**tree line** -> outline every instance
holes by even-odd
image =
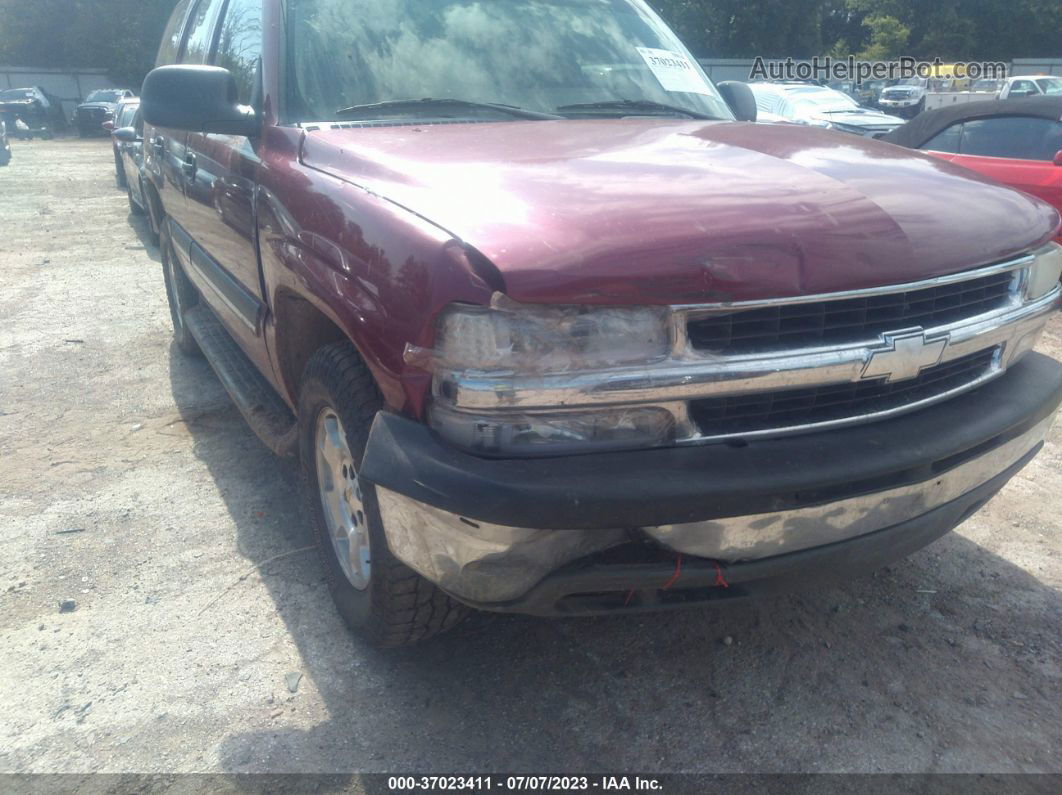
[[[1020,57],[1062,57],[1062,0],[832,0],[649,0],[699,57],[735,57],[802,58],[825,54],[883,60],[908,55],[922,59],[1007,61]],[[161,34],[176,0],[0,0],[0,65],[40,67],[105,67],[120,84],[137,88],[153,62]]]
[[[816,55],[855,56],[871,60],[885,60],[907,55],[928,61],[938,56],[945,61],[1005,61],[1025,57],[1062,57],[1062,0],[830,0],[648,0],[677,31],[687,45],[698,57],[725,57],[806,58]]]

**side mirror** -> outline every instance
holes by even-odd
[[[252,108],[238,104],[238,89],[233,75],[226,69],[208,66],[175,65],[156,68],[145,79],[141,95],[141,110],[144,121],[153,126],[196,132],[254,137],[259,133],[260,121]]]
[[[733,112],[738,121],[756,122],[758,113],[755,97],[750,87],[745,83],[737,81],[725,81],[717,84],[718,90]]]
[[[1055,166],[1062,167],[1062,150],[1059,150],[1054,157],[1053,162]]]
[[[107,131],[110,132],[114,130],[114,122],[109,120],[102,123],[102,128]]]
[[[120,142],[125,143],[135,143],[140,140],[134,127],[123,127],[113,131],[114,138]]]

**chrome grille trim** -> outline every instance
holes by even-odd
[[[919,282],[856,291],[779,299],[786,304],[831,301],[897,292],[908,292],[1013,271],[1009,300],[1000,308],[937,327],[896,328],[857,342],[817,347],[722,355],[695,348],[687,335],[690,318],[716,312],[731,312],[774,305],[771,301],[672,306],[670,353],[651,364],[597,371],[517,376],[478,371],[437,371],[434,395],[454,409],[482,416],[494,413],[548,414],[560,410],[646,405],[665,407],[674,416],[677,445],[795,434],[879,420],[944,401],[978,387],[999,376],[1033,346],[1052,312],[1062,305],[1062,286],[1035,300],[1025,298],[1032,254],[991,266]],[[921,371],[907,359],[898,360],[898,372],[915,373],[990,349],[998,351],[987,371],[965,384],[917,402],[890,409],[823,422],[710,435],[701,432],[689,403],[702,399],[868,382],[870,362],[896,358],[895,338],[920,334],[924,349],[945,345],[939,359],[923,361]]]
[[[971,270],[920,281],[831,293],[737,302],[721,302],[705,304],[675,305],[674,310],[692,313],[709,313],[719,311],[734,311],[806,303],[812,303],[862,298],[901,292],[909,292],[973,280],[1000,273],[1026,268],[1035,260],[1034,255],[1030,254],[1003,262]]]

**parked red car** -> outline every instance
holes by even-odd
[[[925,151],[929,154],[958,164],[1038,197],[1062,210],[1062,96],[1040,96],[1024,99],[982,102],[956,105],[924,113],[914,120],[884,137],[886,141]]]
[[[299,456],[304,503],[335,602],[348,623],[383,645],[410,643],[452,626],[468,608],[552,616],[654,610],[740,598],[864,571],[919,549],[971,515],[1039,451],[1062,397],[1062,365],[1031,350],[1060,300],[1059,214],[1043,202],[918,153],[822,129],[753,123],[756,106],[746,85],[713,86],[682,44],[643,0],[408,0],[383,7],[375,0],[182,0],[164,37],[158,67],[143,83],[145,189],[158,227],[177,350],[204,354],[257,434],[274,453]]]

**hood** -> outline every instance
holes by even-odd
[[[881,96],[888,98],[904,98],[920,96],[926,92],[925,87],[915,86],[896,86],[883,89]]]
[[[941,160],[876,141],[803,126],[639,119],[404,126],[310,131],[304,136],[302,162],[386,198],[427,219],[485,255],[501,271],[510,297],[530,302],[679,303],[752,299],[831,292],[917,280],[999,261],[1050,239],[1059,221],[1054,208]]]
[[[0,110],[10,110],[8,111],[24,110],[40,104],[38,100],[31,98],[25,99],[0,101]]]
[[[891,126],[899,126],[905,123],[904,119],[877,111],[866,109],[856,109],[849,111],[825,113],[813,113],[810,117],[818,121],[825,121],[839,125],[857,127],[870,127],[879,128]]]
[[[77,110],[82,110],[101,109],[113,112],[118,107],[118,103],[96,102],[90,103],[82,103],[77,106]]]

